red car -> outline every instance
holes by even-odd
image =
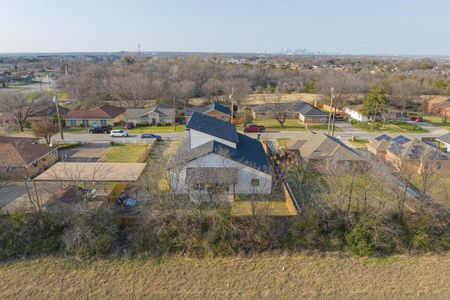
[[[252,124],[251,125],[247,125],[244,129],[244,132],[248,133],[251,132],[263,132],[265,129],[265,127],[260,125]]]

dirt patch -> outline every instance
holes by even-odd
[[[259,256],[248,258],[237,258],[193,259],[177,257],[160,260],[146,259],[125,259],[89,261],[85,262],[60,258],[50,258],[22,261],[0,265],[0,298],[67,299],[103,298],[200,299],[258,298],[277,299],[321,298],[328,299],[413,299],[448,299],[450,295],[450,254],[441,256],[395,257],[384,259],[373,259],[346,257],[340,257],[336,255],[299,255]]]

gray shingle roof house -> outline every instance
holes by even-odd
[[[213,103],[211,104],[206,106],[190,107],[186,107],[184,110],[184,115],[187,123],[194,112],[200,113],[214,117],[222,120],[227,121],[229,120],[231,116],[231,112],[230,108],[222,104],[218,103]]]
[[[291,103],[271,104],[258,105],[251,107],[253,119],[263,119],[274,118],[272,113],[275,105],[280,109],[286,110],[288,114],[288,118],[298,119],[302,122],[307,123],[326,123],[328,119],[328,113],[325,112],[304,101],[299,101]]]
[[[272,182],[272,171],[270,162],[260,142],[248,136],[237,133],[234,125],[210,116],[194,112],[187,126],[189,130],[189,138],[183,141],[176,154],[169,163],[168,167],[169,171],[171,188],[178,194],[187,194],[193,199],[199,199],[203,201],[219,200],[224,201],[233,201],[235,194],[271,194]]]
[[[237,143],[238,141],[238,135],[236,129],[234,125],[228,122],[217,122],[216,118],[196,112],[194,112],[186,126],[186,128],[191,129],[191,128],[204,133],[208,134],[225,139],[229,141]]]
[[[139,124],[150,124],[152,125],[169,123],[173,122],[174,113],[174,109],[171,107],[163,105],[157,105],[151,108],[133,109],[127,109],[124,114],[124,118],[125,122],[133,123],[134,125]]]

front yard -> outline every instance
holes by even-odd
[[[417,125],[409,123],[402,121],[392,121],[383,125],[383,122],[371,123],[366,123],[355,121],[353,121],[352,124],[354,127],[368,132],[385,132],[400,133],[404,132],[419,133],[426,133],[430,131],[424,129]]]
[[[321,124],[317,123],[305,124],[301,123],[299,120],[293,119],[289,119],[284,123],[284,127],[282,127],[277,120],[273,119],[263,119],[259,120],[252,120],[254,124],[265,126],[267,131],[304,131],[308,129],[313,130],[327,130],[327,124]],[[340,129],[335,127],[335,131],[341,131]]]
[[[429,123],[435,126],[437,126],[445,129],[450,130],[450,117],[449,120],[445,123],[443,123],[442,120],[441,116],[435,115],[425,115],[424,117],[424,121]]]

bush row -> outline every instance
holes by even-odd
[[[119,255],[123,252],[156,256],[179,254],[198,257],[261,253],[268,251],[339,251],[348,250],[359,256],[385,255],[408,252],[419,253],[429,251],[444,251],[450,249],[450,223],[448,219],[438,220],[426,215],[414,216],[401,220],[394,215],[382,217],[366,216],[354,216],[350,218],[339,211],[335,211],[325,215],[312,211],[291,219],[256,217],[238,218],[231,216],[230,211],[220,209],[215,215],[201,218],[190,215],[181,215],[174,212],[157,214],[143,220],[140,224],[130,227],[121,228],[108,211],[88,212],[64,217],[48,214],[27,214],[19,212],[0,219],[0,259],[56,253],[63,253],[80,257]]]

